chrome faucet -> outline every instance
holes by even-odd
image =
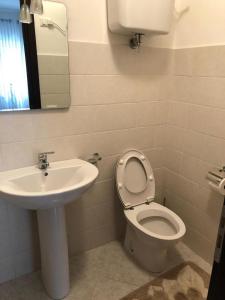
[[[39,154],[38,157],[38,167],[41,171],[42,170],[46,171],[48,169],[49,165],[48,159],[48,155],[56,153],[53,151],[50,152],[44,152]]]

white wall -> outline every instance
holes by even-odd
[[[119,43],[126,44],[128,40],[128,36],[123,36],[112,34],[108,31],[107,18],[107,0],[66,0],[56,0],[59,2],[65,3],[68,9],[69,25],[69,40],[72,41],[86,42],[106,44],[113,43]],[[170,48],[172,46],[173,36],[171,33],[171,35],[159,36],[155,37],[151,36],[151,37],[144,38],[144,42],[149,46]]]
[[[181,9],[187,5],[190,5],[190,10],[179,19],[174,19],[174,25],[169,35],[161,36],[153,36],[144,38],[144,41],[147,46],[155,46],[169,48],[185,48],[215,45],[221,45],[225,44],[225,35],[224,31],[225,25],[225,19],[224,15],[225,9],[225,2],[221,0],[176,0],[176,6],[178,10]],[[75,41],[97,43],[107,44],[110,43],[121,43],[125,44],[127,41],[127,37],[109,34],[107,23],[106,0],[60,0],[56,1],[65,3],[68,8],[69,24],[69,41]]]
[[[182,7],[186,5],[186,4],[190,5],[190,11],[183,15],[183,17],[177,22],[175,34],[174,39],[174,48],[186,48],[203,46],[220,45],[225,45],[225,1],[221,0],[177,0],[177,5]]]

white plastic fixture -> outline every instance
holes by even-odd
[[[169,33],[173,14],[175,5],[174,0],[108,0],[108,24],[111,32],[121,34],[138,34],[165,34]]]
[[[35,166],[14,170],[4,172],[0,172],[0,198],[26,209],[30,209],[37,210],[39,233],[41,250],[42,272],[43,282],[49,296],[53,299],[63,299],[69,294],[69,273],[68,252],[66,228],[64,205],[74,201],[92,186],[98,175],[98,169],[88,162],[77,159],[52,163],[48,171],[48,176]]]

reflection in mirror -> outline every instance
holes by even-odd
[[[61,3],[50,1],[43,1],[43,14],[39,15],[34,15],[34,21],[30,24],[21,24],[19,21],[20,5],[24,2],[20,0],[0,0],[0,111],[13,111],[35,109],[68,108],[70,104],[69,71],[67,24],[67,16],[66,7]],[[30,1],[25,1],[29,5]]]
[[[60,3],[49,1],[43,1],[43,9],[44,11],[42,15],[35,15],[35,26],[39,72],[41,96],[41,106],[43,109],[54,108],[65,108],[69,107],[70,103],[69,71],[68,46],[67,25],[67,14],[66,7]]]
[[[22,25],[18,21],[20,5],[18,0],[0,0],[0,111],[19,110],[25,110],[30,109],[29,101],[28,88],[27,74],[25,54],[23,38]]]

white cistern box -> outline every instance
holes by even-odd
[[[167,34],[170,29],[174,7],[174,0],[108,0],[108,20],[109,28],[112,32],[122,34],[130,34],[135,33],[146,34],[150,33],[155,34]]]

